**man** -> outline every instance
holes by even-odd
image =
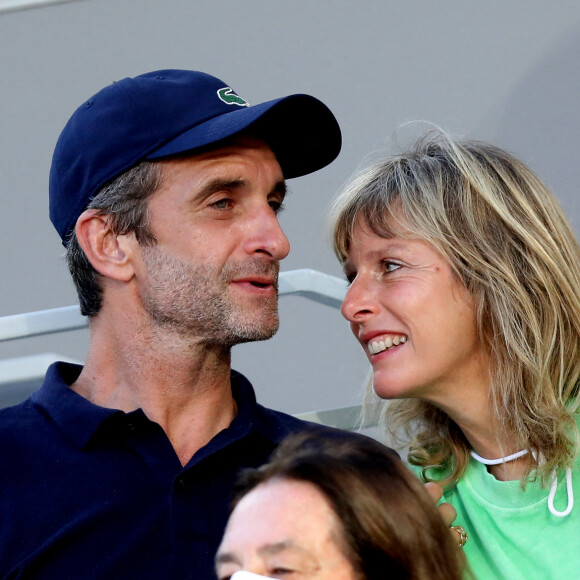
[[[58,362],[49,369],[43,387],[22,405],[0,412],[0,576],[12,578],[213,578],[213,558],[226,521],[231,486],[239,469],[262,464],[285,435],[304,426],[300,421],[257,405],[249,382],[230,368],[230,347],[241,342],[269,339],[278,329],[277,282],[279,264],[290,248],[276,218],[285,196],[285,180],[323,168],[339,154],[341,133],[329,109],[315,98],[299,94],[251,107],[221,80],[199,72],[167,69],[120,81],[100,91],[73,114],[56,145],[50,179],[50,217],[62,240],[83,313],[90,317],[90,347],[84,368]]]

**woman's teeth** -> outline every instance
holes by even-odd
[[[405,335],[389,335],[391,336],[383,337],[377,340],[374,340],[368,343],[368,350],[370,354],[376,354],[386,350],[393,349],[401,344],[406,342],[407,338]]]

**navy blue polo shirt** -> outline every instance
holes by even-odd
[[[141,410],[127,413],[94,405],[68,388],[78,376],[82,367],[57,362],[49,368],[42,388],[23,403],[0,411],[0,578],[117,579],[214,579],[213,558],[220,541],[227,518],[232,485],[240,468],[258,466],[266,461],[277,444],[289,433],[312,425],[257,405],[252,387],[242,375],[232,370],[232,386],[239,412],[229,427],[218,434],[183,467],[161,427],[148,419]]]

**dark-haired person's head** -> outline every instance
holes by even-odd
[[[334,437],[314,432],[293,435],[286,439],[266,466],[243,473],[238,486],[233,510],[216,558],[218,580],[226,580],[238,570],[245,570],[273,578],[291,578],[326,580],[404,580],[452,580],[461,578],[462,556],[423,486],[392,451],[372,439],[347,435]]]

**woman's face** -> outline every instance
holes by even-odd
[[[477,335],[474,313],[470,294],[454,275],[450,266],[439,252],[421,239],[405,237],[382,238],[373,233],[360,221],[354,232],[344,269],[351,284],[341,310],[372,364],[374,389],[379,396],[386,399],[413,397],[422,398],[445,408],[449,405],[469,405],[476,389],[486,395],[488,387],[488,364],[486,355]],[[399,226],[399,234],[405,234],[406,230]]]
[[[244,570],[272,578],[304,580],[355,580],[356,576],[349,561],[342,553],[338,545],[341,529],[336,516],[325,498],[317,488],[309,483],[282,479],[274,479],[259,485],[242,498],[232,513],[216,557],[216,572],[219,580],[227,580],[235,571]]]

